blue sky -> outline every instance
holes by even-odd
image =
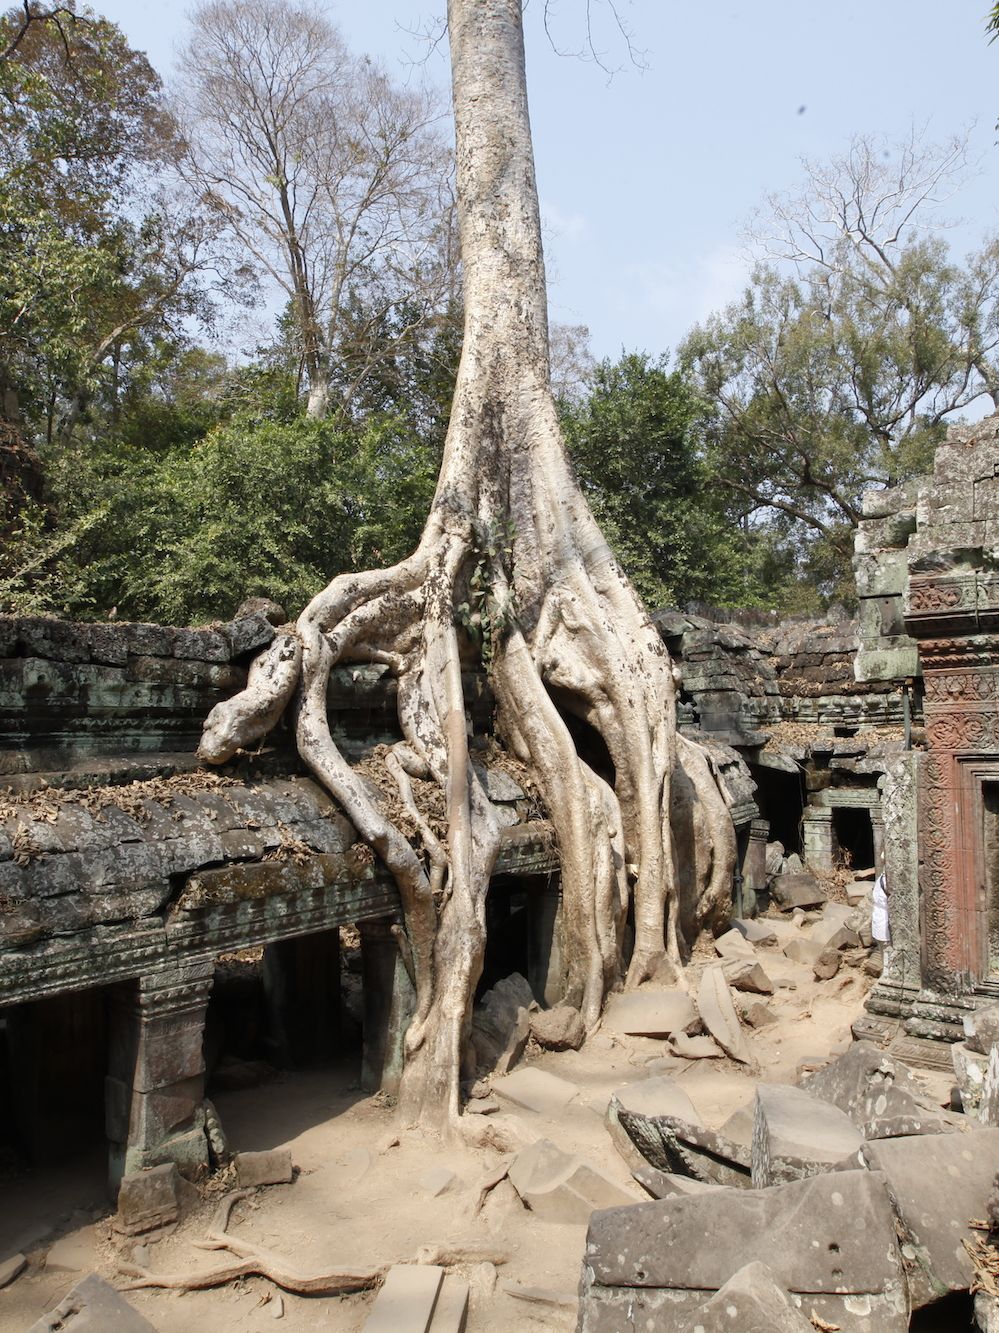
[[[749,268],[740,229],[767,191],[789,189],[800,179],[800,157],[826,158],[842,150],[856,132],[905,137],[915,123],[933,141],[970,127],[977,170],[948,208],[961,222],[949,235],[960,254],[999,228],[999,153],[994,125],[999,114],[999,43],[990,48],[983,34],[987,0],[760,0],[755,3],[698,3],[692,0],[619,0],[619,8],[645,55],[645,69],[632,68],[606,22],[596,38],[619,71],[610,79],[592,64],[554,54],[541,26],[542,0],[530,0],[527,13],[528,72],[539,186],[548,239],[551,311],[556,320],[589,325],[596,355],[616,357],[624,347],[657,354],[676,345],[691,325],[739,294]],[[410,35],[444,10],[429,0],[370,0],[328,6],[352,47],[377,57],[401,78],[426,77],[445,85],[447,62]],[[187,0],[92,0],[168,78],[176,46],[187,33]],[[581,43],[583,0],[554,0],[553,27],[560,44],[569,49]]]

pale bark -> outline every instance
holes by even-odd
[[[407,1036],[401,1102],[406,1118],[431,1123],[457,1120],[462,1056],[484,952],[486,895],[501,830],[470,761],[461,672],[464,632],[458,608],[470,603],[469,576],[475,564],[488,564],[486,661],[497,705],[497,730],[507,747],[531,768],[556,833],[561,863],[568,998],[593,1025],[607,991],[621,980],[625,915],[633,901],[635,941],[626,981],[640,983],[667,952],[679,965],[682,947],[669,904],[676,902],[670,836],[671,780],[676,757],[674,678],[664,644],[597,527],[573,474],[559,431],[550,385],[545,281],[524,72],[520,0],[449,0],[449,20],[455,111],[459,214],[465,281],[465,336],[437,494],[420,545],[411,557],[386,571],[339,577],[306,608],[296,627],[302,646],[297,732],[299,752],[394,874],[402,898],[418,998]],[[446,792],[448,840],[418,852],[380,810],[334,745],[326,716],[326,684],[334,663],[372,659],[387,663],[399,680],[399,714],[405,741],[396,751],[403,772],[436,780]],[[291,695],[279,661],[270,660],[247,695],[217,708],[209,719],[203,753],[215,761],[226,757]],[[613,786],[580,758],[564,714],[572,712],[600,733],[613,765]],[[720,889],[721,870],[708,876],[707,896]]]

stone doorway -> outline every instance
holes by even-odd
[[[985,924],[986,977],[990,980],[999,981],[999,781],[984,781],[982,789],[982,832]]]

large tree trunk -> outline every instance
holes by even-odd
[[[299,751],[394,874],[402,897],[418,1003],[409,1030],[401,1100],[407,1118],[425,1123],[455,1122],[460,1110],[459,1079],[474,990],[483,966],[486,892],[500,839],[500,827],[469,759],[461,658],[470,641],[479,643],[497,702],[497,728],[507,748],[531,768],[555,828],[561,862],[569,997],[592,1026],[608,989],[621,978],[626,912],[634,903],[634,945],[627,981],[641,982],[665,951],[680,963],[669,823],[671,775],[676,758],[674,680],[663,643],[602,537],[576,482],[560,435],[549,380],[547,310],[538,205],[527,107],[520,0],[449,0],[465,312],[464,344],[438,489],[420,545],[412,556],[388,571],[338,577],[256,664],[245,695],[217,708],[207,721],[201,754],[217,762],[269,728],[297,685]],[[386,662],[398,679],[403,736],[389,763],[402,799],[424,834],[417,851],[377,806],[332,742],[324,705],[330,668],[343,660]],[[447,792],[447,844],[435,839],[412,801],[409,776],[435,779]],[[601,774],[582,759],[566,718],[572,713],[600,735],[609,761]]]

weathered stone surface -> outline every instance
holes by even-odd
[[[743,1019],[751,1027],[758,1030],[770,1026],[778,1021],[777,1016],[769,1005],[761,1002],[755,1002],[747,1006],[743,1011]]]
[[[554,1050],[579,1049],[585,1038],[585,1027],[580,1012],[572,1005],[558,1005],[551,1009],[539,1011],[530,1016],[530,1035],[543,1047]]]
[[[579,1093],[577,1085],[535,1067],[522,1067],[501,1078],[493,1079],[492,1091],[505,1100],[523,1108],[544,1115],[556,1115],[567,1107]]]
[[[756,958],[755,948],[739,930],[733,928],[714,939],[714,947],[719,956],[724,960],[731,960],[735,959],[753,962]]]
[[[499,768],[488,768],[475,764],[474,769],[484,786],[488,797],[492,801],[502,803],[509,803],[524,799],[525,794],[522,788],[507,772]]]
[[[816,980],[820,981],[829,980],[836,976],[839,970],[841,961],[839,951],[827,946],[818,957],[813,965],[813,974]]]
[[[690,1197],[675,1197],[597,1213],[590,1221],[584,1258],[580,1324],[581,1333],[625,1333],[682,1327],[681,1321],[749,1263],[766,1263],[780,1289],[803,1298],[803,1308],[846,1333],[904,1333],[908,1326],[908,1307],[901,1261],[895,1240],[894,1221],[882,1175],[858,1170],[826,1174],[762,1190],[721,1190]]]
[[[742,1063],[752,1063],[752,1056],[741,1030],[739,1021],[721,965],[713,964],[704,969],[699,983],[697,1005],[701,1019],[710,1034],[731,1057]]]
[[[726,981],[731,988],[738,991],[767,995],[773,994],[774,988],[773,984],[760,962],[733,958],[723,962],[722,969]]]
[[[795,962],[801,963],[813,968],[824,950],[822,945],[810,939],[799,937],[790,940],[783,946],[784,955]]]
[[[673,1035],[670,1039],[671,1050],[678,1056],[686,1060],[701,1059],[713,1059],[723,1057],[725,1053],[711,1036],[689,1036],[681,1032]]]
[[[754,1187],[761,1188],[799,1179],[837,1168],[846,1163],[858,1164],[856,1157],[863,1143],[863,1136],[847,1115],[829,1102],[823,1101],[800,1088],[787,1085],[761,1084],[757,1086],[752,1147],[752,1179]]]
[[[771,882],[770,891],[774,899],[784,911],[791,911],[797,908],[809,908],[818,906],[826,901],[826,895],[813,875],[807,872],[794,874],[785,873],[779,875]]]
[[[506,1074],[521,1058],[530,1034],[531,1010],[535,1003],[529,983],[520,973],[514,973],[500,981],[485,994],[472,1017],[472,1043],[474,1047],[477,1067],[482,1072],[494,1071],[500,1074]]]
[[[707,1301],[700,1305],[677,1326],[677,1333],[814,1333],[815,1326],[805,1317],[775,1280],[772,1271],[763,1263],[755,1262],[740,1269]]]
[[[984,1217],[999,1157],[999,1129],[982,1129],[967,1135],[923,1135],[867,1143],[861,1152],[871,1171],[882,1173],[905,1239],[903,1253],[910,1264],[909,1285],[913,1308],[920,1308],[950,1291],[969,1288],[974,1269],[962,1242],[974,1238],[968,1221]]]
[[[680,1087],[662,1087],[661,1094],[654,1090],[646,1096],[623,1089],[611,1099],[608,1108],[608,1125],[614,1124],[612,1136],[621,1154],[634,1172],[636,1159],[621,1135],[626,1135],[638,1153],[638,1165],[644,1162],[665,1173],[683,1175],[706,1183],[749,1187],[751,1156],[748,1143],[738,1143],[704,1125]],[[668,1086],[673,1081],[655,1080]]]
[[[770,922],[765,919],[757,918],[755,919],[733,919],[732,924],[733,929],[737,930],[747,941],[755,946],[764,947],[777,946],[777,936]]]
[[[700,1118],[688,1095],[676,1080],[666,1075],[647,1079],[626,1085],[615,1092],[609,1100],[605,1121],[611,1140],[632,1172],[648,1164],[647,1160],[626,1127],[621,1124],[621,1114],[625,1116],[629,1125],[635,1121],[669,1117],[678,1118],[690,1124],[700,1124]]]
[[[834,919],[830,921],[823,921],[815,924],[808,936],[809,941],[821,945],[823,950],[829,949],[840,950],[858,947],[861,943],[859,935],[843,921]]]
[[[977,1009],[964,1017],[965,1043],[971,1050],[987,1056],[994,1045],[999,1044],[999,1003]]]
[[[568,1224],[586,1224],[593,1209],[612,1207],[634,1203],[634,1197],[617,1184],[576,1157],[563,1152],[548,1140],[542,1139],[517,1154],[510,1166],[509,1177],[524,1203],[541,1218],[547,1221]]]
[[[981,1124],[988,1127],[999,1128],[999,1045],[994,1045],[990,1053],[979,1108],[978,1119]]]
[[[988,1057],[971,1049],[966,1043],[954,1043],[951,1047],[951,1056],[956,1080],[961,1096],[962,1108],[966,1115],[976,1112],[980,1104],[988,1061]]]
[[[435,1265],[413,1264],[398,1264],[390,1268],[372,1306],[364,1327],[365,1333],[428,1333],[445,1274],[444,1268]]]
[[[77,1283],[58,1306],[31,1326],[28,1333],[110,1333],[156,1333],[153,1325],[138,1313],[125,1297],[96,1274],[91,1273]]]
[[[144,1170],[128,1174],[123,1177],[119,1189],[115,1229],[126,1234],[138,1234],[172,1224],[180,1217],[180,1177],[175,1163],[171,1162]]]
[[[867,1139],[888,1138],[906,1135],[946,1132],[960,1128],[960,1117],[950,1116],[940,1110],[908,1068],[891,1055],[866,1042],[855,1042],[834,1061],[802,1080],[801,1088],[837,1107],[849,1117]]]
[[[608,1030],[627,1034],[663,1037],[685,1030],[697,1016],[688,994],[683,991],[665,991],[643,990],[614,995],[604,1011],[603,1024]]]
[[[281,1183],[289,1183],[295,1178],[291,1153],[289,1149],[273,1149],[259,1152],[245,1152],[237,1153],[234,1159],[238,1184],[242,1189]]]

